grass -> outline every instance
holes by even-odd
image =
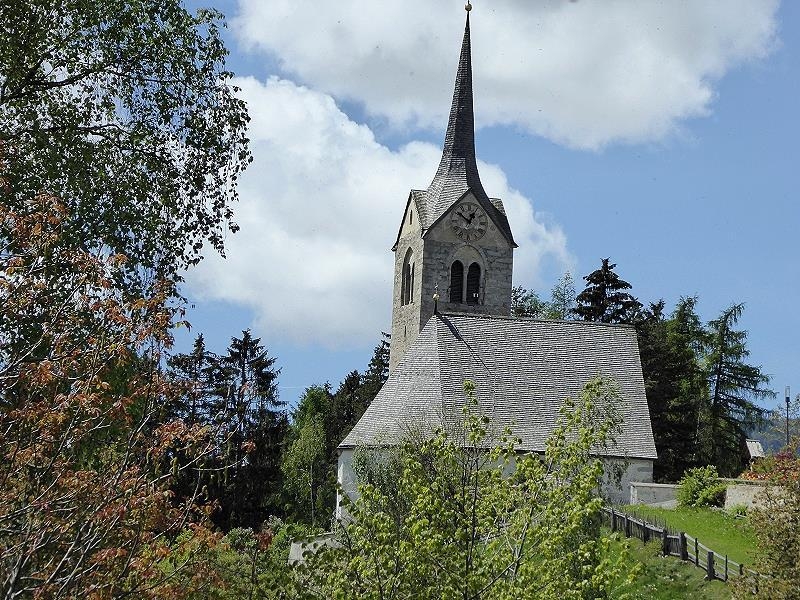
[[[632,559],[642,565],[642,570],[632,588],[626,590],[631,598],[639,600],[672,600],[678,598],[689,598],[700,600],[728,600],[732,598],[732,590],[727,583],[719,581],[705,581],[704,576],[705,572],[688,563],[684,563],[677,558],[661,556],[659,542],[654,542],[644,545],[637,540],[629,540],[629,554]],[[618,542],[621,550],[624,541]]]
[[[723,511],[704,508],[683,508],[669,509],[639,505],[623,507],[624,511],[646,519],[650,518],[660,523],[666,523],[669,528],[675,531],[684,531],[715,552],[721,555],[727,555],[732,560],[747,565],[753,565],[759,557],[754,535],[749,526],[747,519],[737,518]]]

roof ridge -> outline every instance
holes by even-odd
[[[558,323],[582,325],[597,326],[603,326],[616,328],[635,329],[634,324],[622,323],[606,323],[598,321],[590,321],[566,319],[546,319],[531,317],[508,315],[504,315],[464,312],[444,311],[439,311],[439,316],[456,317],[464,317],[513,321],[549,323]]]

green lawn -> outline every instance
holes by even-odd
[[[631,597],[637,600],[670,600],[688,598],[695,600],[728,600],[732,598],[731,588],[726,583],[719,581],[704,581],[705,572],[688,563],[684,563],[678,558],[661,556],[659,542],[652,542],[646,546],[637,540],[630,540],[630,557],[642,565],[642,570],[633,587],[627,590]]]
[[[653,518],[659,524],[665,522],[669,528],[678,531],[683,531],[696,538],[703,544],[721,555],[728,555],[731,560],[747,565],[753,565],[758,555],[755,538],[748,525],[747,519],[736,518],[722,511],[703,508],[685,508],[667,509],[642,505],[627,506],[622,509],[630,514],[635,514],[643,518]]]

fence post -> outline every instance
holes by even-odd
[[[710,581],[715,578],[714,562],[714,552],[709,550],[707,556],[707,574],[706,579]]]
[[[686,536],[685,532],[679,532],[679,548],[680,556],[681,560],[686,561],[688,560],[688,552]]]
[[[650,532],[649,525],[645,522],[643,522],[643,532],[642,536],[643,538],[643,542],[646,544],[649,540],[650,536]]]
[[[667,527],[663,528],[661,533],[662,541],[662,550],[663,556],[667,556],[670,554],[669,549],[669,544],[668,533],[666,528]]]
[[[739,566],[739,575],[742,576],[744,575],[744,566],[745,565],[741,564]]]
[[[728,557],[729,556],[725,555],[725,559],[724,576],[724,581],[728,582]]]
[[[626,512],[625,517],[624,524],[625,530],[625,534],[626,538],[630,538],[631,536],[631,527],[630,518],[628,514]]]
[[[616,531],[616,529],[615,524],[616,526],[615,511],[613,507],[611,509],[611,529],[612,533]]]
[[[695,566],[699,566],[699,554],[698,541],[696,537],[694,540],[694,547],[695,553],[694,551],[695,559]]]

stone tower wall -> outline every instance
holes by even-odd
[[[391,346],[390,353],[390,371],[394,369],[422,328],[434,312],[434,294],[438,287],[440,312],[459,312],[508,316],[511,311],[511,294],[513,267],[513,247],[492,223],[483,237],[475,242],[467,243],[458,238],[449,227],[448,212],[423,238],[420,229],[408,224],[407,215],[395,253],[395,259]],[[455,260],[461,260],[467,268],[473,261],[481,265],[480,300],[478,304],[450,303],[450,267]],[[415,281],[412,303],[401,305],[402,268],[408,248],[412,249],[415,259]],[[464,202],[474,202],[473,198],[466,196]],[[449,210],[453,210],[461,203],[457,203]]]

